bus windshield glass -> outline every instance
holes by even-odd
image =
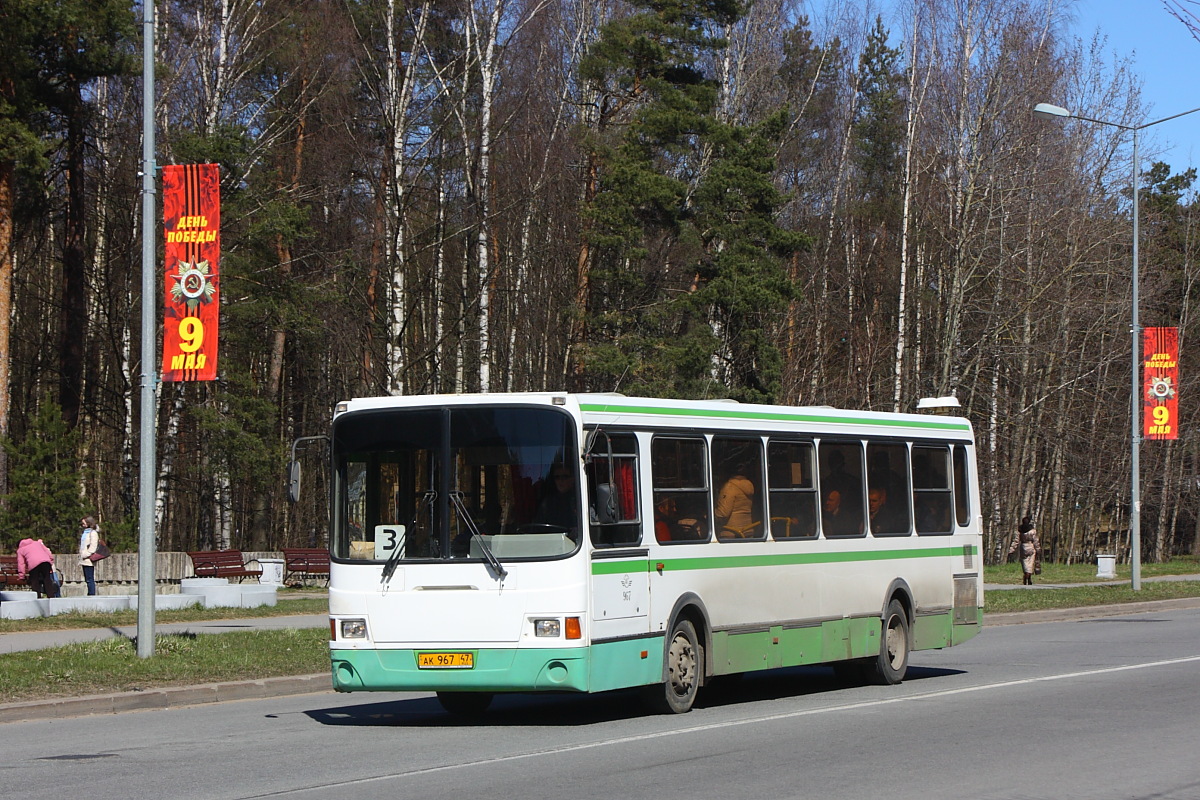
[[[566,556],[577,549],[580,538],[580,458],[572,417],[559,409],[533,406],[451,407],[357,411],[336,418],[333,428],[333,454],[336,470],[334,509],[334,557],[341,559],[392,562],[491,558],[545,558]]]

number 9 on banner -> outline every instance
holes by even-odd
[[[204,338],[204,325],[198,317],[185,317],[180,321],[179,328],[180,343],[179,348],[182,352],[189,353],[195,352],[201,348]]]

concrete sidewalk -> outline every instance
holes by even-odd
[[[320,628],[329,626],[329,618],[327,614],[299,615],[199,621],[179,623],[155,624],[156,635],[184,633],[210,634],[249,630],[273,630],[293,628]],[[30,632],[16,632],[0,634],[0,653],[49,648],[75,643],[98,641],[118,637],[134,640],[137,634],[136,625]]]
[[[984,587],[985,591],[1000,590],[1030,590],[1060,588],[1078,588],[1083,586],[1120,585],[1126,585],[1131,583],[1131,578],[1101,580],[1084,583],[1047,583],[1039,582],[1035,577],[1035,583],[1030,586],[1019,584],[1005,584],[985,583]],[[1200,581],[1200,574],[1186,574],[1184,575],[1170,575],[1149,577],[1143,576],[1142,583],[1154,582]]]

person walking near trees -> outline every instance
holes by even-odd
[[[97,594],[95,579],[95,562],[90,558],[96,552],[100,542],[99,532],[94,518],[89,515],[81,519],[81,530],[79,546],[79,563],[82,569],[87,588],[87,596],[93,596]]]
[[[1033,585],[1033,575],[1040,565],[1040,544],[1036,530],[1029,516],[1024,516],[1008,551],[1010,557],[1019,550],[1023,574],[1023,585]]]

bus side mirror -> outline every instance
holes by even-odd
[[[618,520],[617,508],[611,485],[607,484],[596,484],[595,489],[595,502],[596,523],[601,524],[615,524]]]
[[[292,460],[289,465],[288,492],[288,497],[291,503],[295,503],[299,501],[301,488],[301,466],[299,460]]]

